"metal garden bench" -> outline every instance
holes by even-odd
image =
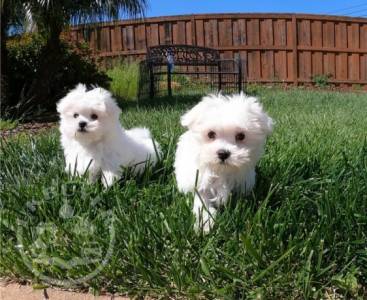
[[[213,90],[225,92],[240,92],[242,89],[242,67],[240,59],[221,59],[219,51],[215,49],[188,45],[161,45],[148,48],[146,59],[144,63],[148,70],[149,74],[149,94],[152,99],[159,91],[167,89],[168,95],[172,97],[172,92],[178,84],[181,89],[188,81],[196,84],[196,86],[209,87]]]

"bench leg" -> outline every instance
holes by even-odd
[[[171,79],[171,68],[169,64],[167,66],[167,80],[168,96],[170,96],[171,98],[172,94]]]
[[[154,76],[152,67],[149,68],[150,82],[150,98],[153,98],[154,96]]]

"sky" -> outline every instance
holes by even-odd
[[[325,14],[349,16],[362,17],[367,17],[367,0],[291,0],[260,0],[256,1],[236,0],[147,0],[149,4],[148,10],[146,12],[146,17],[177,15],[188,14],[213,13],[243,13],[260,12],[265,13],[269,12],[278,13],[294,13],[317,14]]]

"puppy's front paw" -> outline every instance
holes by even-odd
[[[102,174],[102,182],[105,188],[109,187],[110,186],[120,177],[119,174],[117,174],[111,171],[103,171]]]
[[[198,234],[201,230],[204,234],[208,234],[213,227],[214,225],[214,219],[209,213],[205,211],[201,215],[196,217],[196,221],[194,227],[195,230]]]
[[[194,227],[196,232],[200,232],[202,230],[204,234],[205,234],[209,233],[212,228],[214,224],[214,220],[217,210],[215,207],[211,206],[207,207],[207,205],[203,206],[200,199],[198,199],[198,195],[194,201],[194,209],[193,213],[195,214],[196,219]]]

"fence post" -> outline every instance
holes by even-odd
[[[292,34],[292,43],[293,63],[293,80],[295,85],[297,86],[298,84],[298,54],[297,43],[298,45],[297,38],[297,22],[296,15],[292,15],[292,27],[291,27],[293,31]]]

